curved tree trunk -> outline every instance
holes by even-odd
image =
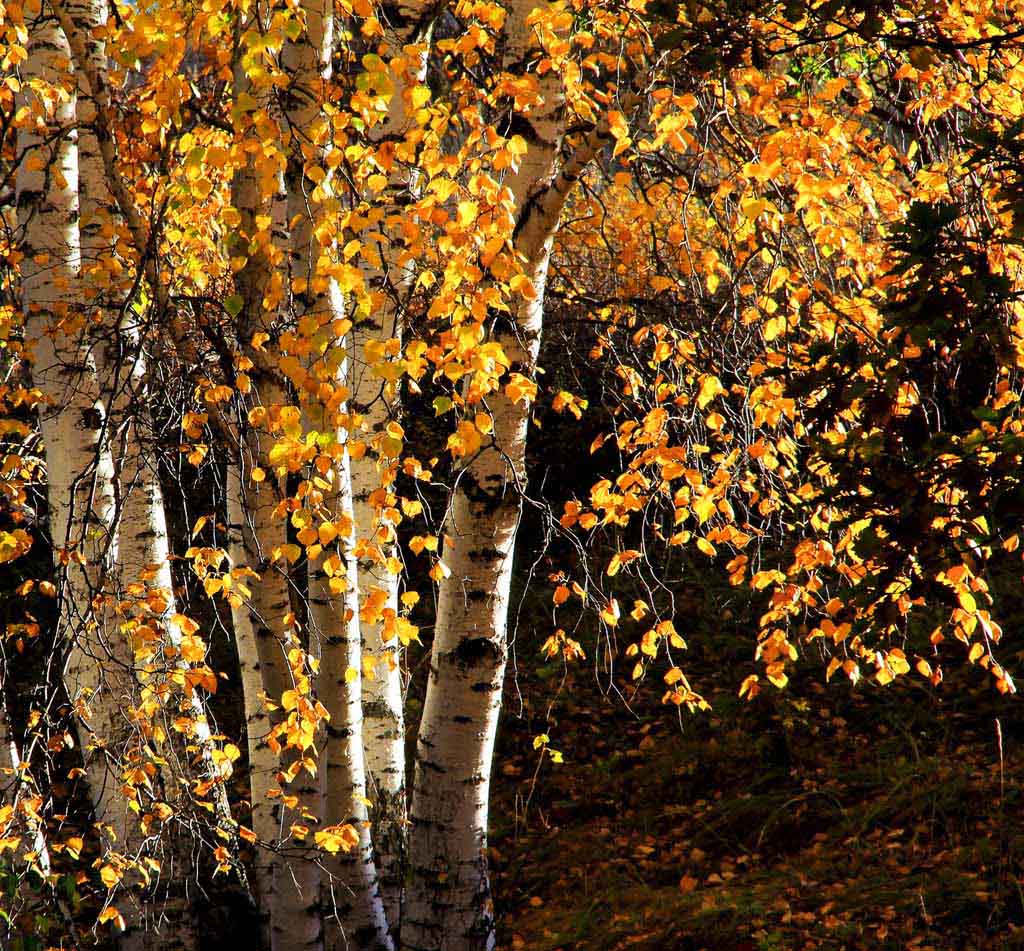
[[[403,923],[404,947],[414,951],[494,948],[494,923],[486,860],[489,783],[507,652],[505,637],[516,534],[526,476],[524,464],[529,407],[496,393],[487,403],[493,419],[494,445],[481,450],[462,472],[446,526],[446,541],[442,557],[451,574],[441,583],[428,689],[418,740],[415,783],[412,809],[411,880]],[[519,316],[516,335],[499,337],[509,359],[528,377],[534,367],[539,346],[542,310],[539,306]],[[542,283],[547,259],[533,277]]]
[[[529,402],[512,400],[500,389],[487,397],[486,408],[493,420],[493,438],[460,471],[446,524],[442,558],[451,573],[439,584],[438,608],[426,700],[418,738],[415,782],[412,808],[411,879],[403,925],[404,947],[412,951],[489,951],[495,946],[494,917],[486,860],[489,784],[507,654],[506,630],[516,535],[526,483],[525,454],[529,414]],[[560,80],[550,72],[539,78],[542,101],[528,115],[516,117],[517,132],[526,139],[529,150],[509,182],[519,214],[513,234],[521,238],[539,196],[550,186],[560,150],[562,107]],[[549,253],[560,206],[547,220],[544,240],[528,249],[516,240],[532,290],[531,298],[523,300],[512,318],[495,317],[492,339],[500,343],[512,370],[532,379],[539,350]],[[506,60],[515,65],[526,63],[534,42],[525,20],[535,4],[530,0],[516,3],[508,14]]]

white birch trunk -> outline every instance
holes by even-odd
[[[365,764],[363,759],[361,674],[362,652],[352,510],[352,498],[347,451],[337,458],[330,489],[325,491],[322,505],[333,522],[349,529],[338,538],[346,568],[344,591],[332,591],[328,575],[312,566],[309,578],[309,621],[311,636],[319,640],[321,657],[320,698],[330,716],[323,759],[324,792],[322,821],[327,826],[351,824],[359,836],[355,848],[326,858],[323,894],[326,951],[342,951],[348,947],[386,951],[393,948],[374,859],[367,809]]]
[[[135,737],[122,712],[134,701],[131,653],[117,634],[104,629],[104,611],[93,611],[92,598],[101,592],[112,547],[109,533],[114,503],[111,457],[104,441],[106,422],[79,303],[79,251],[74,79],[67,42],[48,9],[31,24],[29,53],[23,74],[62,89],[50,114],[35,96],[23,93],[20,103],[34,110],[36,121],[19,130],[18,148],[28,156],[18,167],[17,190],[18,217],[23,226],[22,290],[26,324],[26,342],[33,354],[33,379],[47,403],[39,409],[48,470],[49,527],[60,572],[60,633],[67,640],[64,679],[69,696],[79,712],[89,790],[95,815],[112,828],[115,849],[131,852],[136,825],[122,794],[119,764]]]
[[[399,928],[407,846],[407,811],[404,700],[401,646],[394,637],[384,640],[382,620],[366,618],[362,622],[363,649],[372,661],[373,676],[363,678],[363,735],[374,825],[374,843],[388,917],[397,935]],[[371,444],[400,413],[399,395],[386,389],[383,380],[373,374],[366,356],[366,344],[402,338],[403,313],[413,274],[409,264],[401,260],[404,246],[398,235],[386,234],[381,249],[381,267],[364,267],[365,279],[374,296],[375,305],[368,317],[358,320],[353,332],[353,407],[362,417],[362,439]],[[394,477],[394,462],[371,451],[351,460],[356,531],[364,556],[358,560],[358,587],[363,601],[381,596],[381,612],[398,613],[399,575],[388,566],[397,557],[394,528],[380,517]],[[391,72],[394,89],[385,122],[369,134],[379,150],[383,143],[396,150],[410,124],[406,96],[426,75],[431,27],[438,6],[430,0],[404,0],[384,6],[385,37],[393,65]],[[398,154],[389,178],[388,194],[393,198],[395,213],[414,198],[419,176],[408,155]]]
[[[416,775],[412,807],[411,876],[403,922],[403,947],[413,951],[475,951],[494,948],[494,922],[486,862],[488,804],[491,760],[498,722],[507,651],[506,630],[515,543],[526,476],[524,463],[529,407],[496,393],[487,401],[494,428],[494,445],[481,450],[461,474],[447,524],[442,558],[452,573],[441,584],[426,701],[418,737]],[[542,308],[538,303],[519,315],[516,335],[499,338],[517,371],[529,376],[534,368],[540,340]],[[547,259],[532,274],[536,283],[544,284]]]
[[[111,417],[120,430],[118,461],[117,561],[114,572],[123,612],[152,627],[161,637],[156,655],[147,661],[157,667],[156,680],[172,679],[191,665],[180,656],[181,634],[170,621],[175,609],[170,560],[171,547],[155,453],[146,431],[144,368],[137,340],[131,341],[136,358],[133,386],[121,381],[111,405]],[[164,733],[163,743],[155,741],[157,750],[168,762],[161,769],[158,796],[172,807],[182,823],[169,822],[159,829],[159,878],[145,900],[152,906],[144,909],[152,932],[140,946],[169,951],[193,951],[200,943],[193,912],[194,896],[190,889],[192,838],[188,832],[191,807],[190,781],[199,772],[212,781],[217,776],[212,757],[213,745],[203,699],[185,684],[179,697],[176,690],[158,722]],[[188,741],[175,733],[172,723],[183,712],[193,722],[200,769],[196,770],[185,749]],[[216,779],[212,796],[222,825],[231,817],[224,786]],[[113,368],[106,365],[103,375],[110,379]],[[139,671],[143,685],[152,678]]]
[[[231,609],[241,672],[247,726],[253,830],[258,837],[253,876],[265,947],[270,951],[289,951],[316,945],[319,922],[309,914],[318,889],[294,876],[288,861],[293,851],[300,862],[308,851],[289,840],[291,825],[301,819],[277,798],[268,797],[279,785],[280,758],[267,739],[284,718],[282,709],[268,710],[267,702],[279,706],[283,692],[292,687],[285,619],[291,610],[289,580],[283,559],[273,560],[274,551],[288,543],[287,523],[277,508],[284,492],[271,475],[273,468],[266,457],[273,439],[269,434],[248,429],[243,420],[238,437],[237,457],[228,470],[228,512],[231,562],[235,568],[249,567],[259,577],[247,583],[252,595]],[[287,209],[281,190],[283,167],[257,166],[255,160],[235,170],[231,185],[232,203],[242,219],[237,232],[243,236],[230,251],[247,259],[235,276],[235,289],[242,302],[236,335],[243,352],[255,359],[258,402],[269,410],[289,402],[275,371],[249,345],[254,332],[269,330],[277,315],[286,267]],[[260,103],[260,119],[276,114],[272,91],[254,86],[246,69],[245,31],[266,11],[260,5],[235,21],[234,96],[251,95]],[[236,131],[236,142],[253,141],[256,131],[241,125]],[[249,476],[256,466],[268,471],[267,481],[254,485]],[[270,234],[261,233],[260,218],[271,222]]]
[[[43,823],[39,817],[38,808],[42,801],[30,780],[23,756],[22,747],[13,729],[6,703],[3,671],[0,671],[0,807],[9,806],[13,812],[8,824],[0,823],[0,838],[12,835],[22,836],[21,853],[35,853],[35,865],[41,874],[48,875],[50,871],[50,860]]]
[[[526,481],[525,460],[529,407],[525,401],[513,402],[500,390],[487,397],[486,408],[493,420],[493,441],[474,456],[460,473],[446,525],[442,557],[451,574],[441,582],[427,696],[418,737],[415,784],[412,807],[411,876],[403,925],[403,947],[412,951],[490,951],[496,944],[486,856],[489,785],[507,654],[506,630],[516,535]],[[516,131],[526,139],[529,150],[509,182],[518,212],[516,238],[529,227],[536,200],[550,185],[560,151],[562,102],[559,78],[549,73],[539,78],[543,102],[527,115],[516,117]],[[525,269],[533,289],[533,300],[522,301],[513,318],[496,319],[492,338],[501,344],[512,370],[532,379],[539,350],[551,236],[559,214],[556,210],[539,245],[525,250]],[[509,11],[506,60],[520,66],[534,43],[525,19],[534,6],[532,0],[521,0]]]
[[[350,572],[345,593],[334,593],[319,559],[310,562],[307,577],[310,645],[319,652],[318,695],[329,715],[321,761],[321,822],[327,827],[349,822],[358,833],[358,843],[350,852],[324,856],[320,903],[323,909],[323,942],[328,951],[352,947],[390,950],[389,928],[380,895],[367,816],[362,734],[360,634],[355,571]],[[285,177],[289,222],[293,317],[317,342],[328,344],[334,322],[345,316],[337,285],[328,277],[328,249],[316,234],[331,198],[329,179],[317,186],[306,173],[307,164],[317,165],[326,153],[330,139],[304,141],[302,137],[322,118],[321,106],[327,96],[332,19],[329,9],[310,2],[306,8],[306,37],[286,46],[284,62],[292,84],[285,98],[288,123],[293,135]],[[351,550],[352,502],[348,453],[337,451],[330,479],[333,485],[306,500],[311,509],[316,503],[324,519],[349,527],[340,540],[347,556]],[[346,434],[334,421],[334,410],[325,408],[318,393],[307,393],[306,429],[334,434],[336,450],[344,445]],[[324,381],[329,390],[347,383],[346,361]],[[314,378],[325,375],[315,346],[309,370]]]
[[[179,656],[180,632],[168,622],[174,611],[173,581],[170,569],[170,543],[154,447],[150,444],[146,365],[140,328],[131,325],[131,309],[124,305],[125,288],[119,286],[116,239],[120,216],[109,178],[119,173],[105,161],[96,133],[98,109],[106,106],[107,60],[103,37],[108,7],[98,0],[59,0],[58,13],[79,64],[77,101],[80,226],[83,295],[89,307],[96,309],[105,338],[96,349],[100,389],[108,408],[108,440],[118,434],[114,448],[116,511],[116,560],[112,571],[122,612],[133,614],[163,635],[159,651],[172,655],[162,668],[165,676],[190,665]],[[179,828],[170,824],[160,829],[160,876],[146,901],[153,907],[144,909],[155,934],[145,940],[169,951],[191,951],[198,943],[188,886],[192,840],[180,831],[189,828],[186,820]],[[169,765],[161,770],[161,794],[184,819],[190,808],[189,781],[197,773],[171,725],[179,713],[176,703],[163,719],[163,734],[177,741],[164,749]],[[212,759],[213,746],[204,703],[194,690],[185,686],[185,711],[193,722],[203,777],[214,782],[213,796],[222,827],[230,823],[230,807]],[[91,93],[94,82],[100,84],[104,102],[98,104]],[[127,948],[141,940],[129,934],[121,943]],[[160,299],[160,287],[153,287],[154,297]],[[144,256],[149,249],[140,246],[138,254]]]
[[[253,876],[265,945],[268,951],[287,951],[301,946],[287,930],[286,902],[297,903],[287,883],[290,873],[281,850],[292,820],[279,798],[271,798],[270,792],[278,787],[279,755],[270,744],[270,734],[282,720],[281,696],[292,684],[286,653],[285,617],[290,611],[288,579],[280,564],[270,561],[274,549],[287,543],[286,521],[273,514],[279,500],[270,479],[256,487],[249,479],[252,467],[266,461],[258,452],[246,453],[247,444],[258,445],[260,440],[253,435],[240,452],[241,460],[229,463],[227,489],[229,555],[233,569],[249,568],[259,576],[245,581],[251,596],[231,608],[244,700],[249,761],[252,827],[259,840],[254,849]]]
[[[310,321],[332,318],[327,295],[322,288],[327,279],[320,265],[324,250],[313,229],[322,218],[321,204],[328,197],[326,180],[320,188],[306,173],[308,165],[323,169],[322,158],[330,143],[329,126],[320,108],[327,97],[333,25],[333,6],[321,0],[303,0],[304,32],[284,44],[280,63],[288,81],[281,93],[285,138],[284,201],[286,226],[275,233],[286,297],[291,302],[290,322],[299,332],[313,335],[309,328]],[[311,832],[302,848],[293,852],[289,876],[293,887],[290,905],[282,903],[280,913],[288,918],[287,925],[294,948],[317,951],[323,948],[328,927],[323,912],[323,865]],[[315,742],[323,748],[315,777],[303,768],[291,786],[302,810],[323,821],[324,786],[330,740],[320,731]],[[315,630],[320,621],[309,607],[307,648],[315,657],[320,653]],[[307,596],[311,596],[317,566],[311,562],[307,569]],[[322,668],[314,682],[331,675]],[[312,428],[305,412],[303,421],[306,432]]]

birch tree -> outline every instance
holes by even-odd
[[[394,625],[399,613],[399,582],[394,529],[383,517],[397,465],[384,449],[387,425],[401,416],[396,382],[380,375],[379,358],[372,350],[395,340],[401,346],[403,313],[415,273],[400,230],[400,210],[414,199],[419,177],[416,165],[416,127],[410,117],[413,90],[421,87],[427,70],[430,30],[438,5],[432,2],[397,3],[383,9],[389,73],[394,89],[383,120],[368,135],[388,176],[385,224],[379,264],[364,266],[363,284],[370,292],[370,306],[357,314],[352,335],[354,367],[352,393],[353,407],[360,417],[359,437],[365,448],[351,461],[357,537],[359,541],[358,586],[363,602],[363,644],[372,666],[363,682],[364,742],[374,801],[374,836],[388,916],[398,926],[407,843],[406,824],[407,811],[404,702],[401,644]]]
[[[331,127],[322,111],[331,74],[334,16],[329,8],[307,5],[303,36],[285,47],[284,65],[291,83],[284,116],[291,134],[285,177],[290,238],[291,318],[309,351],[304,391],[306,430],[319,435],[323,448],[312,473],[319,473],[322,489],[311,479],[306,504],[321,520],[323,531],[306,528],[320,541],[338,540],[338,555],[309,559],[307,583],[309,639],[319,661],[318,689],[327,718],[322,752],[322,793],[319,814],[326,827],[354,829],[352,847],[325,858],[316,911],[324,910],[324,943],[330,949],[345,947],[351,940],[372,948],[392,948],[388,921],[381,898],[368,821],[362,725],[361,681],[362,677],[359,588],[355,559],[355,526],[347,432],[343,422],[350,380],[348,358],[330,338],[350,323],[330,264],[335,250],[327,214],[338,206],[331,179],[320,179]]]
[[[26,71],[37,83],[21,102],[27,117],[19,132],[18,213],[27,263],[21,268],[27,343],[34,351],[33,378],[43,398],[40,410],[48,473],[49,527],[61,580],[60,624],[66,642],[65,683],[80,716],[90,792],[97,816],[110,825],[118,849],[130,848],[134,841],[115,763],[131,739],[121,711],[134,695],[130,656],[103,625],[103,614],[93,611],[93,600],[103,589],[112,540],[108,532],[114,513],[113,471],[109,445],[104,443],[105,419],[90,338],[82,333],[83,318],[77,286],[80,263],[78,224],[78,157],[75,138],[75,93],[69,47],[50,10],[39,10],[32,25]]]

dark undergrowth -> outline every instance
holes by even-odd
[[[526,703],[520,717],[508,709],[496,769],[493,846],[495,899],[502,922],[501,948],[536,951],[636,949],[694,951],[772,951],[776,949],[1024,949],[1024,814],[1022,796],[1024,725],[1016,699],[1001,699],[968,672],[934,692],[909,682],[891,686],[824,684],[820,669],[809,669],[786,689],[744,704],[731,688],[712,695],[713,712],[679,718],[659,703],[660,691],[649,689],[630,699],[608,690],[608,681],[585,668],[571,671],[560,692],[537,670],[518,673]],[[533,749],[533,737],[544,731],[565,757],[560,766]]]

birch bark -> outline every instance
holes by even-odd
[[[272,560],[273,551],[287,544],[286,522],[275,514],[280,498],[275,486],[269,482],[253,485],[250,478],[253,467],[266,460],[259,436],[251,433],[239,452],[239,459],[228,466],[227,503],[230,561],[236,574],[249,569],[257,579],[245,585],[250,595],[232,606],[232,618],[244,699],[248,749],[252,826],[258,840],[252,869],[265,946],[270,951],[285,951],[301,945],[293,944],[294,933],[289,932],[287,907],[298,905],[288,884],[289,871],[281,845],[288,836],[286,808],[277,794],[280,760],[271,736],[282,720],[281,697],[292,685],[287,656],[285,620],[290,611],[287,573]]]
[[[361,421],[358,437],[368,448],[351,456],[351,466],[358,558],[358,586],[362,603],[362,639],[370,675],[362,679],[363,738],[371,800],[375,850],[387,915],[396,933],[400,930],[401,903],[407,847],[407,808],[404,703],[401,647],[395,637],[385,638],[384,619],[398,614],[399,575],[395,569],[396,551],[394,527],[381,517],[392,493],[396,463],[379,449],[387,424],[401,416],[400,395],[372,370],[374,362],[367,348],[394,340],[401,344],[405,305],[413,275],[402,235],[402,208],[413,201],[417,190],[416,143],[408,110],[410,91],[425,80],[432,24],[438,10],[437,0],[400,0],[382,5],[393,93],[384,122],[370,130],[368,137],[388,178],[389,210],[384,222],[379,265],[363,264],[364,279],[374,302],[367,314],[357,317],[352,335],[352,408]]]
[[[283,508],[284,487],[272,478],[258,484],[250,478],[256,467],[271,473],[268,457],[272,436],[257,426],[250,426],[240,410],[233,463],[228,468],[227,498],[230,558],[235,571],[251,571],[258,580],[248,586],[249,596],[231,607],[244,696],[249,758],[252,827],[259,840],[253,871],[265,947],[272,951],[290,951],[296,923],[289,912],[296,904],[282,847],[290,829],[286,806],[274,792],[278,787],[279,756],[270,738],[283,719],[281,696],[293,685],[288,661],[289,631],[285,625],[291,611],[288,573],[277,553],[289,542]],[[257,86],[251,77],[265,75],[261,54],[248,40],[259,37],[261,4],[236,19],[233,68],[238,164],[231,183],[232,203],[241,218],[231,252],[246,262],[235,274],[235,291],[240,301],[236,336],[244,354],[255,358],[257,387],[252,399],[268,413],[276,413],[288,402],[281,381],[250,345],[255,332],[272,332],[282,295],[281,233],[286,225],[282,180],[284,156],[275,150],[264,151],[263,143],[280,141],[269,89]],[[255,109],[240,107],[248,96],[260,105]],[[306,934],[305,921],[299,931]]]
[[[23,74],[54,90],[50,106],[25,83],[20,103],[29,113],[18,133],[18,149],[25,159],[19,164],[16,184],[18,219],[22,226],[22,290],[27,346],[33,355],[32,376],[44,399],[39,410],[48,471],[49,527],[60,575],[59,632],[67,644],[64,677],[67,692],[79,715],[90,797],[95,814],[112,829],[115,849],[131,852],[137,843],[135,818],[128,812],[118,764],[133,741],[133,732],[122,713],[134,700],[134,680],[127,645],[104,628],[104,612],[93,608],[93,597],[101,595],[113,546],[109,531],[114,507],[112,460],[103,439],[107,425],[79,297],[78,167],[74,79],[69,46],[50,9],[41,8],[30,21],[29,52]]]
[[[158,632],[155,653],[146,659],[174,681],[183,676],[190,663],[180,655],[181,633],[170,621],[175,609],[170,567],[170,544],[155,448],[152,444],[143,333],[124,297],[117,243],[123,213],[128,216],[141,267],[145,268],[161,311],[166,303],[151,245],[133,208],[116,164],[113,138],[110,133],[105,34],[107,6],[95,0],[55,0],[55,9],[77,64],[77,100],[81,273],[83,302],[94,310],[104,338],[95,350],[101,397],[107,406],[107,439],[111,444],[115,474],[114,551],[112,574],[121,613]],[[162,864],[158,887],[153,890],[152,943],[187,950],[198,946],[188,885],[192,844],[190,837],[171,826],[159,830]],[[202,775],[212,784],[215,806],[222,829],[231,825],[230,807],[213,760],[213,745],[203,699],[185,682],[182,697],[197,740]],[[191,806],[189,784],[195,773],[182,739],[171,726],[179,711],[173,710],[163,720],[163,736],[176,738],[160,776],[162,796],[171,802],[178,816],[184,816]],[[143,685],[151,677],[137,668]]]
[[[330,471],[320,473],[322,488],[311,488],[305,503],[325,523],[338,529],[337,543],[345,563],[351,559],[353,523],[350,462],[346,448],[346,414],[342,412],[348,381],[348,361],[337,352],[334,339],[345,317],[344,303],[331,273],[332,230],[326,216],[338,207],[329,176],[316,183],[312,168],[321,168],[330,144],[330,127],[321,109],[329,94],[333,9],[313,2],[306,6],[306,32],[302,39],[286,47],[285,62],[291,84],[286,100],[286,117],[291,138],[286,178],[289,211],[293,318],[311,347],[306,393],[306,429],[330,438],[321,455],[332,460]],[[324,556],[310,560],[307,577],[310,643],[318,647],[320,663],[318,694],[329,715],[322,755],[322,823],[326,826],[350,824],[358,837],[351,851],[324,856],[321,895],[325,947],[332,950],[352,946],[386,950],[392,946],[378,882],[367,814],[362,725],[359,595],[355,570],[327,575]]]
[[[4,823],[0,823],[0,839],[13,834],[23,837],[22,852],[35,854],[35,865],[44,876],[50,873],[50,858],[45,836],[45,828],[38,811],[42,801],[29,778],[21,744],[12,725],[6,701],[4,675],[0,669],[0,807],[8,807],[13,811]]]
[[[451,574],[439,585],[437,617],[426,700],[418,738],[415,782],[412,806],[411,879],[403,925],[403,946],[411,951],[490,951],[495,945],[494,918],[486,861],[489,784],[507,654],[506,631],[515,542],[526,481],[525,459],[529,406],[498,391],[488,397],[486,407],[493,420],[493,439],[461,469],[450,508],[442,557]],[[518,214],[514,232],[534,294],[519,305],[512,318],[494,318],[492,339],[500,343],[512,370],[532,379],[539,350],[550,246],[560,207],[549,217],[544,241],[525,249],[518,240],[537,200],[551,182],[557,166],[562,134],[562,91],[559,77],[549,72],[538,78],[542,102],[528,114],[515,116],[515,128],[529,146],[520,166],[508,182]],[[530,0],[520,0],[508,12],[506,59],[509,70],[523,72],[529,63],[535,42],[525,20],[535,4]]]

